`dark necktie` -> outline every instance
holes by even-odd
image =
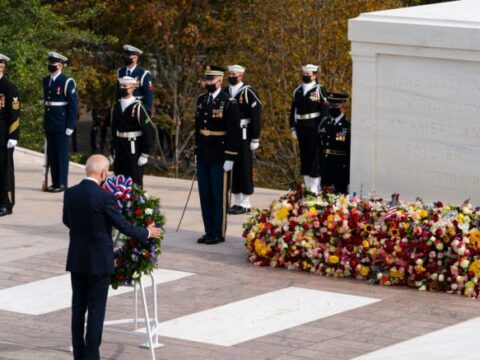
[[[131,76],[131,72],[128,68],[127,71],[127,76]]]
[[[212,95],[213,94],[209,93],[207,101],[207,104],[210,104],[212,100]]]

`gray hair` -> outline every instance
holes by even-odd
[[[108,159],[103,155],[99,154],[94,154],[96,155],[92,155],[87,159],[86,166],[86,173],[87,175],[94,174],[101,174],[104,169],[108,171],[110,163]]]

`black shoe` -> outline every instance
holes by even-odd
[[[212,238],[212,236],[206,234],[202,235],[198,240],[197,238],[197,243],[202,244],[206,243],[206,240],[210,238]]]
[[[65,185],[61,185],[58,187],[53,187],[48,191],[55,193],[62,192],[66,190],[66,186]]]
[[[241,206],[236,206],[236,209],[233,209],[230,213],[231,215],[235,215],[244,214],[249,212],[252,210],[249,208],[245,208]]]
[[[239,207],[238,205],[234,205],[227,210],[227,214],[236,214],[236,212]]]
[[[11,208],[1,207],[0,208],[0,216],[5,216],[11,214],[12,214],[12,210]]]
[[[225,238],[220,236],[221,237],[216,237],[208,238],[205,240],[205,244],[209,245],[216,244],[220,243],[225,241]]]

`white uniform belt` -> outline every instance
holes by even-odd
[[[316,112],[316,113],[305,114],[301,115],[298,114],[294,117],[298,120],[306,120],[316,118],[321,116],[321,114],[320,112]]]
[[[45,106],[64,106],[68,105],[68,102],[64,101],[45,101]]]
[[[117,131],[116,133],[117,137],[122,138],[134,139],[138,137],[142,136],[142,131],[127,132],[123,132]]]
[[[241,127],[246,126],[249,124],[250,124],[251,120],[252,119],[241,119],[240,121],[240,125]]]

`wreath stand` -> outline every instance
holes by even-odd
[[[155,356],[154,349],[164,346],[164,344],[158,342],[158,337],[157,332],[159,324],[158,317],[156,282],[153,272],[150,276],[152,282],[153,304],[153,318],[149,317],[147,300],[145,292],[145,287],[142,278],[134,281],[134,318],[132,319],[113,320],[104,322],[104,331],[107,333],[117,333],[130,335],[144,338],[147,341],[139,347],[150,349],[151,359],[156,360]],[[140,290],[142,298],[144,318],[138,318],[138,290]],[[109,327],[111,325],[130,324],[133,323],[133,329],[129,329]],[[138,323],[145,323],[146,327],[146,335],[138,331]]]

